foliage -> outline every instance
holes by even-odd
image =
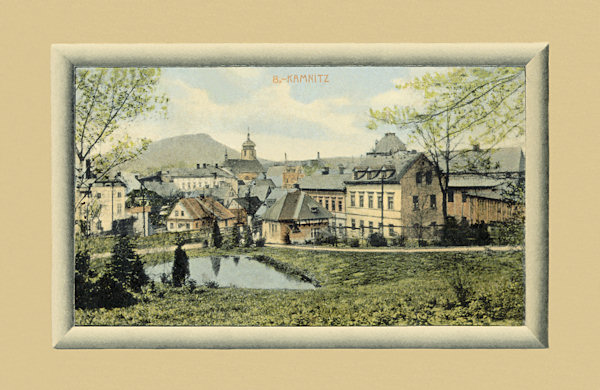
[[[251,227],[248,224],[245,228],[244,233],[244,247],[248,248],[252,246],[254,243],[252,231]]]
[[[512,205],[514,211],[512,217],[498,226],[497,239],[498,243],[502,245],[523,245],[525,238],[525,215],[524,211],[525,197],[525,187],[524,180],[519,179],[514,181],[510,181],[502,191],[502,196],[504,201]]]
[[[448,217],[442,231],[442,237],[441,244],[445,246],[456,246],[479,245],[489,245],[491,242],[491,237],[488,231],[488,225],[482,222],[483,223],[474,224],[470,225],[465,221],[458,223],[454,217]]]
[[[91,161],[91,174],[100,180],[109,170],[130,160],[146,149],[150,141],[146,139],[135,141],[122,131],[124,125],[153,112],[166,113],[168,100],[166,96],[158,93],[158,84],[162,70],[154,68],[77,68],[75,72],[75,149],[78,184],[83,180],[86,174],[85,161]]]
[[[175,250],[174,257],[174,261],[172,271],[172,279],[174,287],[180,287],[184,285],[186,281],[190,274],[189,267],[189,262],[188,257],[186,253],[182,248],[180,243]]]
[[[324,231],[320,231],[316,236],[314,242],[317,245],[325,245],[323,244],[336,246],[338,241],[338,239],[336,235],[330,232]]]
[[[147,298],[133,306],[108,310],[76,310],[77,325],[108,325],[273,326],[391,326],[416,325],[523,325],[524,313],[523,252],[517,251],[449,255],[441,253],[421,253],[417,254],[302,251],[284,248],[263,248],[260,252],[265,263],[282,265],[318,279],[323,287],[304,291],[197,287],[193,291],[157,284],[156,292],[148,292]],[[460,302],[452,282],[458,266],[460,270],[458,288],[467,291]]]
[[[96,277],[96,273],[90,269],[90,255],[88,251],[83,249],[77,251],[75,258],[75,308],[82,308],[89,307],[91,298],[90,294],[92,289],[93,283],[92,279]]]
[[[284,236],[284,244],[289,245],[291,244],[290,234],[287,230]]]
[[[352,247],[356,248],[360,246],[360,244],[359,239],[355,238],[350,238],[348,242],[349,246]]]
[[[368,243],[370,246],[377,247],[382,247],[387,246],[387,241],[382,234],[378,233],[373,233],[368,236]]]
[[[143,268],[143,264],[137,254],[135,254],[133,246],[130,237],[126,236],[120,236],[112,250],[112,257],[106,265],[105,274],[119,283],[126,289],[132,290],[134,292],[140,292],[142,288],[149,280]]]
[[[393,236],[391,240],[391,245],[393,246],[404,247],[405,245],[406,239],[404,235],[396,235],[398,236]]]
[[[481,173],[492,169],[491,156],[498,144],[509,137],[519,137],[524,134],[525,112],[525,69],[521,67],[473,67],[471,68],[454,68],[445,73],[426,74],[411,81],[397,85],[398,89],[415,91],[422,96],[422,101],[412,106],[400,106],[386,107],[380,110],[370,110],[371,122],[367,125],[371,129],[375,129],[378,123],[390,124],[409,132],[409,141],[420,146],[434,166],[442,194],[442,211],[445,219],[447,215],[448,174],[453,170]],[[469,144],[476,147],[476,153],[466,148]]]
[[[257,248],[262,247],[264,247],[266,239],[262,237],[258,239],[257,239],[255,244]]]
[[[236,226],[234,226],[231,233],[230,238],[230,244],[231,248],[236,248],[240,246],[241,238],[239,228]]]
[[[218,248],[222,246],[223,239],[218,224],[219,223],[215,220],[213,223],[211,239],[212,239],[212,243],[213,247]]]

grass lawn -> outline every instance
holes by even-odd
[[[176,288],[158,283],[138,296],[138,304],[124,308],[76,310],[76,325],[186,325],[205,326],[214,325],[237,326],[359,326],[388,325],[522,325],[524,319],[523,255],[520,251],[507,252],[449,253],[397,253],[323,252],[277,248],[226,250],[201,249],[188,251],[189,257],[225,254],[263,255],[275,260],[277,267],[293,274],[303,274],[320,285],[317,289],[304,291],[227,288],[188,287]],[[172,259],[172,253],[145,255],[143,259],[149,265]]]

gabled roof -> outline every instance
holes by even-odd
[[[204,198],[184,198],[179,200],[178,204],[182,206],[189,214],[192,220],[210,218],[213,216],[220,220],[232,219],[236,217],[226,208],[213,198],[206,197]]]
[[[490,152],[490,161],[492,165],[491,169],[487,172],[497,173],[504,172],[525,172],[525,157],[520,147],[505,147],[495,149]],[[465,171],[465,166],[469,160],[474,160],[483,152],[475,150],[465,150],[451,162],[450,168],[451,172],[458,172]]]
[[[258,209],[262,204],[262,201],[257,197],[254,196],[250,197],[242,197],[233,199],[232,202],[236,202],[241,207],[250,215],[254,215]]]
[[[181,192],[179,188],[177,188],[174,184],[170,183],[152,181],[144,182],[144,186],[147,190],[152,191],[164,198],[172,197],[177,195]]]
[[[503,182],[498,179],[490,177],[474,174],[458,174],[454,175],[450,175],[448,185],[449,188],[491,188],[499,185]]]
[[[343,191],[346,187],[344,182],[352,179],[352,173],[346,173],[342,174],[336,173],[330,173],[326,174],[320,173],[315,173],[312,175],[301,178],[298,183],[301,189],[306,190],[322,190]]]
[[[287,166],[278,165],[280,166],[273,166],[269,167],[266,173],[266,175],[268,178],[277,177],[277,176],[281,177],[286,167]]]
[[[248,172],[254,173],[258,173],[265,172],[265,169],[259,161],[255,159],[250,160],[234,159],[228,159],[223,162],[223,167],[230,169],[230,171],[237,175],[238,174]]]
[[[399,183],[402,178],[411,166],[420,158],[426,158],[423,153],[405,152],[399,152],[391,158],[384,159],[378,158],[365,159],[361,165],[355,167],[351,178],[344,183],[359,184],[369,183],[367,184],[380,183],[383,175],[384,183]]]
[[[300,221],[307,220],[328,219],[334,217],[331,213],[320,205],[303,191],[294,191],[287,194],[275,202],[275,204],[268,209],[263,216],[263,220],[280,221]]]

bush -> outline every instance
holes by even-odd
[[[406,240],[404,236],[394,236],[391,240],[391,245],[395,246],[404,247],[406,244]]]
[[[173,285],[176,287],[180,287],[185,284],[186,279],[190,274],[188,257],[186,253],[182,248],[181,245],[178,245],[175,251],[174,256],[174,261],[172,271],[172,275]]]
[[[254,244],[251,227],[250,226],[246,226],[245,228],[244,235],[244,247],[249,248],[247,247],[251,247]]]
[[[359,247],[360,245],[359,239],[355,238],[353,238],[349,240],[349,246],[355,248]]]
[[[337,245],[337,238],[334,234],[327,232],[321,232],[316,235],[316,236],[314,241],[315,245],[322,245],[326,244],[331,245]]]
[[[387,246],[387,241],[383,236],[382,234],[378,233],[371,233],[368,238],[368,242],[370,246],[378,247],[382,247]]]
[[[215,248],[221,248],[223,239],[218,224],[219,223],[215,220],[213,224],[212,235],[212,243]]]
[[[86,250],[76,252],[75,261],[75,308],[84,308],[89,306],[91,301],[91,291],[93,287],[93,282],[90,280],[96,276],[94,272],[90,268],[90,253]]]
[[[255,245],[256,243],[256,247],[264,247],[265,245],[265,240],[266,242],[265,238],[260,237],[262,238],[257,239]]]
[[[205,287],[210,288],[219,288],[219,286],[218,282],[214,281],[211,280],[204,283]]]

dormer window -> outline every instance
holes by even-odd
[[[316,206],[311,206],[310,208],[311,212],[316,214],[318,211],[318,207]]]

